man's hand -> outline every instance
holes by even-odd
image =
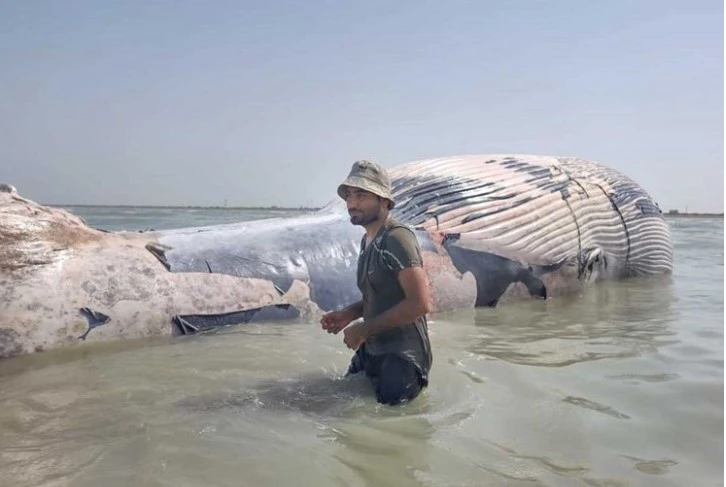
[[[345,328],[349,323],[355,319],[353,315],[349,310],[344,309],[326,313],[322,317],[320,321],[323,329],[330,333],[336,334]]]
[[[364,322],[360,322],[350,326],[344,330],[344,342],[347,347],[355,351],[363,344],[368,337],[367,330],[365,326]]]

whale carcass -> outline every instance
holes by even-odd
[[[82,219],[63,209],[43,206],[20,196],[11,185],[0,185],[0,358],[96,341],[204,332],[225,325],[314,318],[321,313],[361,299],[354,279],[362,228],[351,224],[343,201],[336,198],[319,211],[296,216],[205,227],[145,232],[109,232],[89,227]],[[415,228],[423,253],[425,270],[437,312],[469,307],[488,306],[519,299],[541,299],[572,292],[599,280],[672,273],[673,248],[668,225],[654,200],[636,183],[619,172],[594,162],[573,158],[520,155],[473,155],[416,161],[389,169],[397,203],[393,216]]]

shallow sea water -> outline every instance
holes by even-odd
[[[582,294],[540,302],[511,303],[494,309],[467,310],[431,316],[430,327],[434,358],[430,387],[416,400],[401,407],[379,406],[364,378],[342,378],[351,357],[340,336],[324,334],[317,323],[234,326],[206,336],[147,339],[42,353],[0,362],[0,484],[12,486],[268,486],[291,485],[344,486],[384,485],[479,486],[723,486],[723,248],[723,219],[670,218],[676,251],[675,274],[669,279],[639,279],[596,285]],[[74,208],[92,225],[108,229],[164,228],[219,223],[277,215],[236,210],[153,210]]]

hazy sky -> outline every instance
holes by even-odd
[[[631,176],[656,198],[663,210],[723,211],[724,153],[723,0],[499,1],[194,1],[0,1],[0,180],[15,185],[22,195],[47,203],[211,205],[321,205],[335,197],[335,189],[356,159],[369,158],[388,167],[420,158],[473,153],[519,153],[575,156],[600,161]]]

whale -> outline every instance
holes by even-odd
[[[352,224],[344,202],[336,196],[320,209],[287,216],[226,224],[162,230],[112,231],[91,227],[82,218],[63,208],[44,205],[24,197],[11,184],[0,184],[0,359],[97,342],[150,337],[204,334],[224,327],[260,323],[310,323],[324,313],[361,299],[355,276],[363,228]],[[388,168],[396,204],[391,215],[411,228],[419,242],[434,313],[470,308],[503,306],[520,300],[543,300],[580,292],[597,282],[641,276],[668,276],[673,272],[673,244],[669,227],[656,201],[637,183],[622,172],[595,161],[571,157],[518,154],[476,154],[415,160]]]

